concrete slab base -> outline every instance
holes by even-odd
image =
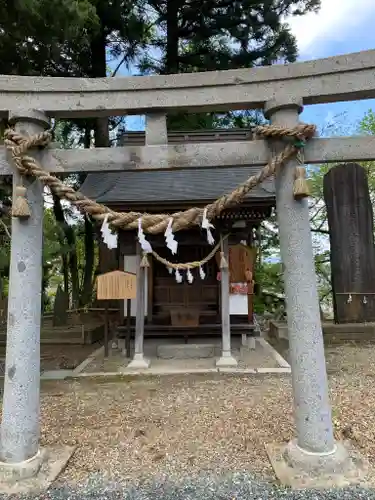
[[[41,380],[63,380],[73,375],[74,374],[74,370],[64,370],[60,369],[62,370],[50,370],[46,371],[41,374]]]
[[[223,353],[221,357],[216,361],[216,367],[220,368],[227,367],[237,367],[238,365],[238,363],[236,359],[230,354]]]
[[[349,341],[375,341],[375,322],[363,323],[356,323],[336,324],[332,322],[323,322],[322,325],[324,340],[327,343],[343,343]],[[288,340],[288,329],[286,321],[279,321],[271,320],[269,323],[269,337],[277,339],[284,339]]]
[[[293,489],[317,489],[340,488],[358,484],[366,486],[366,476],[368,472],[368,462],[347,442],[343,442],[337,443],[337,453],[332,457],[323,457],[320,461],[316,456],[305,455],[305,457],[299,456],[297,461],[290,460],[290,447],[295,446],[294,442],[286,444],[275,444],[265,445],[266,451],[276,476],[280,483]]]
[[[159,345],[157,348],[157,357],[163,359],[201,359],[213,357],[215,356],[215,344],[167,344],[165,345]]]
[[[148,359],[144,358],[143,354],[135,354],[133,358],[127,366],[128,369],[146,369],[150,366],[150,362]]]
[[[73,374],[75,375],[84,371],[87,366],[91,363],[98,357],[104,353],[104,346],[101,346],[101,347],[97,349],[92,353],[80,364],[73,370]]]
[[[259,337],[260,338],[253,339],[261,345],[263,349],[269,353],[269,354],[276,362],[281,368],[291,368],[289,363],[263,338]]]
[[[76,448],[71,446],[53,446],[41,450],[37,456],[27,461],[16,464],[8,464],[0,462],[0,494],[14,495],[25,494],[39,494],[48,489],[58,476],[65,468]]]

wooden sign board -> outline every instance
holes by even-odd
[[[230,280],[232,283],[245,282],[247,281],[246,271],[253,271],[256,255],[256,249],[240,244],[241,245],[229,246],[229,266]]]
[[[123,300],[128,299],[136,299],[136,274],[117,270],[114,271],[102,274],[97,277],[97,298],[100,300],[112,300],[119,299]]]
[[[229,267],[230,283],[243,283],[247,281],[247,275],[246,271],[250,271],[253,272],[256,256],[257,250],[254,248],[240,244],[229,246],[229,256],[228,263]],[[216,256],[217,265],[220,266],[220,252],[218,252]]]

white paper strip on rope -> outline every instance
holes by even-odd
[[[176,269],[175,274],[175,278],[177,282],[177,283],[181,283],[183,280],[181,273],[180,274],[179,269]]]
[[[164,236],[165,236],[166,244],[167,248],[169,248],[172,254],[176,254],[177,252],[178,242],[175,240],[172,228],[173,220],[173,218],[170,218],[168,224],[167,228],[166,228]]]
[[[142,218],[138,218],[138,240],[144,253],[152,253],[152,249],[151,244],[147,241],[144,233],[142,227]]]
[[[211,224],[207,218],[207,208],[205,208],[203,214],[202,220],[201,227],[206,230],[207,236],[207,240],[210,245],[212,245],[216,242],[215,241],[211,232],[211,229],[214,229],[214,225],[212,223]]]
[[[202,266],[199,266],[199,273],[200,277],[202,280],[205,279],[206,275]]]
[[[190,284],[193,282],[194,278],[192,273],[191,272],[190,268],[188,268],[187,273],[187,279]]]
[[[107,246],[109,249],[113,249],[117,248],[118,242],[118,237],[117,233],[112,233],[112,232],[109,226],[108,221],[109,214],[106,214],[101,227],[101,232],[103,241]]]
[[[170,275],[171,274],[173,273],[173,269],[169,267],[167,268]]]

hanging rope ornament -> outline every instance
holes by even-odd
[[[194,278],[192,273],[191,272],[190,268],[188,268],[186,276],[189,284],[193,283]]]
[[[207,217],[207,208],[205,208],[203,212],[201,227],[206,230],[207,234],[207,240],[210,245],[212,245],[216,242],[215,241],[211,232],[211,229],[214,229],[214,225],[211,223],[209,221]]]
[[[306,143],[304,140],[301,139],[294,142],[295,148],[298,148],[298,152],[296,156],[299,166],[295,166],[295,178],[293,188],[293,195],[296,200],[302,199],[310,196],[309,186],[306,177],[306,170],[304,166],[303,149]]]
[[[202,266],[201,264],[199,267],[199,274],[201,279],[204,280],[206,276],[206,275]]]
[[[177,283],[181,283],[183,280],[182,276],[178,268],[175,271],[175,278]]]
[[[147,253],[143,253],[143,254],[140,265],[141,268],[146,268],[150,267],[149,261],[148,258]]]
[[[107,246],[109,249],[113,249],[117,248],[118,244],[118,237],[117,233],[112,233],[108,223],[108,214],[107,214],[103,221],[103,223],[101,227],[101,232],[103,241]]]
[[[50,131],[42,132],[31,137],[25,137],[12,129],[6,129],[4,136],[4,144],[11,152],[14,165],[20,174],[33,176],[47,186],[60,198],[68,201],[82,212],[90,216],[94,220],[102,222],[105,215],[109,213],[108,221],[111,227],[132,230],[137,229],[139,219],[142,218],[142,229],[148,233],[157,234],[165,231],[171,214],[151,214],[135,212],[128,212],[122,213],[111,210],[106,206],[87,197],[45,170],[35,158],[27,155],[28,150],[35,147],[44,147],[51,141],[52,135]],[[255,187],[272,176],[291,159],[295,157],[298,151],[298,144],[288,143],[280,153],[270,159],[268,163],[256,174],[251,176],[231,192],[224,194],[213,202],[207,205],[205,215],[203,209],[199,207],[194,207],[173,214],[173,224],[175,232],[203,223],[202,228],[208,222],[207,213],[211,220],[220,215],[224,210],[242,203],[249,192]],[[314,136],[316,129],[314,125],[300,124],[292,129],[270,125],[266,126],[259,126],[255,128],[255,133],[268,139],[277,138],[292,137],[302,142],[301,146]],[[207,230],[207,235],[212,245],[212,234]],[[296,189],[296,196],[302,196],[301,191]],[[308,194],[307,185],[305,185],[304,197]]]
[[[27,188],[23,186],[22,181],[22,175],[21,178],[20,185],[15,187],[14,198],[12,204],[12,213],[11,211],[12,216],[18,218],[22,219],[26,219],[30,217],[31,213],[29,205],[27,199]]]
[[[172,228],[173,222],[173,218],[170,218],[169,222],[164,234],[166,242],[166,245],[170,250],[173,255],[177,253],[178,242],[175,240]]]
[[[221,237],[220,245],[221,249],[220,254],[220,269],[227,269],[228,267],[228,263],[226,258],[225,255],[223,247],[223,240]]]
[[[221,269],[225,269],[228,268],[228,263],[225,257],[224,251],[223,253],[221,250],[220,255],[220,267]]]
[[[138,218],[138,240],[141,247],[144,253],[152,253],[152,249],[151,245],[146,239],[144,232],[142,228],[142,218]]]

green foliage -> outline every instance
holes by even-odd
[[[319,8],[320,0],[269,0],[265,3],[249,0],[105,0],[8,0],[0,3],[0,54],[3,74],[97,77],[108,75],[108,60],[113,57],[119,63],[111,74],[115,75],[120,65],[138,64],[142,73],[175,73],[226,69],[245,68],[277,62],[293,62],[297,55],[296,41],[283,19],[288,15],[302,15],[309,11]],[[97,254],[93,255],[93,232],[90,224],[64,204],[57,206],[56,199],[52,208],[46,208],[44,224],[44,287],[53,289],[69,277],[73,297],[82,292],[85,297],[97,263]],[[105,132],[118,127],[119,120],[112,119],[108,121],[90,120],[60,121],[56,123],[55,138],[64,147],[90,147],[94,145],[104,146],[111,142],[111,134]],[[168,125],[176,130],[206,128],[248,127],[263,120],[262,116],[252,111],[182,115],[168,116]],[[281,286],[275,274],[275,268],[266,261],[273,253],[278,237],[264,231],[263,266],[258,272],[267,286],[277,288]],[[9,244],[0,247],[0,269],[6,272],[9,265]],[[84,179],[84,174],[70,176],[66,181],[79,188]],[[9,182],[0,186],[0,200],[5,200],[11,194]]]
[[[216,70],[266,65],[281,61],[294,62],[297,55],[296,41],[284,19],[288,15],[302,15],[320,7],[320,0],[270,0],[266,2],[258,2],[251,0],[148,0],[147,5],[152,8],[150,15],[158,29],[153,44],[161,53],[161,57],[156,60],[149,54],[143,58],[142,71],[150,71],[162,73]]]
[[[254,298],[254,312],[262,314],[266,310],[270,312],[273,311],[279,307],[279,305],[283,303],[283,290],[282,267],[280,263],[276,262],[263,261],[261,265],[256,265],[255,279],[260,288]]]
[[[319,8],[321,0],[270,0],[266,2],[259,2],[249,0],[146,0],[148,19],[156,28],[148,45],[149,49],[140,59],[138,66],[141,74],[158,73],[162,74],[225,70],[229,69],[250,68],[261,65],[268,65],[278,62],[295,62],[297,55],[296,41],[284,19],[287,15],[301,15]],[[168,127],[173,130],[211,129],[220,126],[240,126],[246,122],[245,116],[238,113],[230,113],[220,116],[211,113],[205,114],[184,114],[168,115]],[[251,114],[250,124],[257,121],[257,115]]]
[[[98,20],[94,6],[89,0],[16,0],[12,1],[0,2],[0,58],[2,62],[2,73],[28,75],[69,74],[74,64],[72,56],[72,46],[69,46],[69,42],[82,50],[88,43],[87,32],[98,29]]]

